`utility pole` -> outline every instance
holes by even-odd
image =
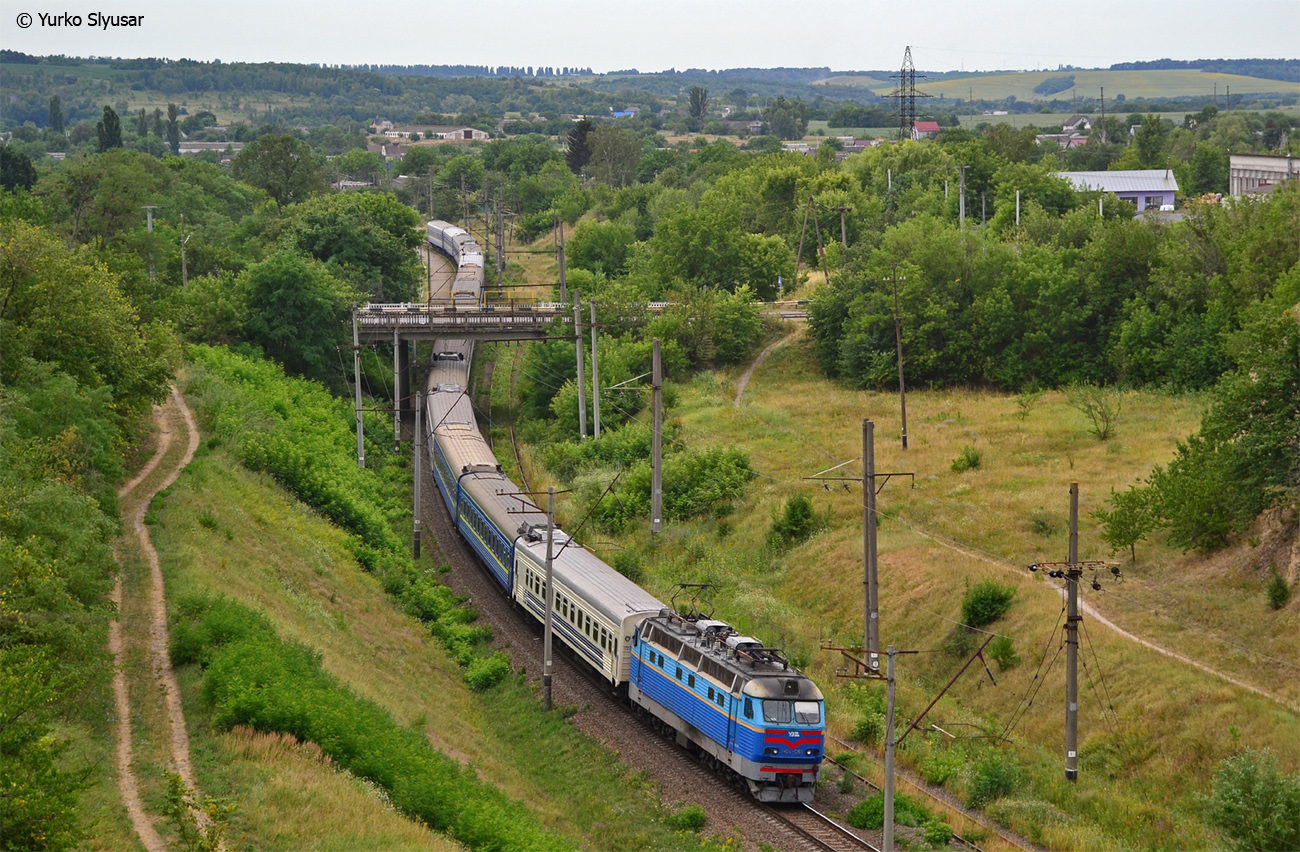
[[[147,228],[149,247],[149,279],[151,286],[155,283],[155,274],[153,244],[153,210],[158,209],[159,205],[144,205],[147,216]]]
[[[1066,666],[1066,749],[1065,776],[1068,781],[1076,782],[1078,775],[1077,748],[1077,724],[1078,718],[1077,677],[1078,626],[1080,619],[1078,608],[1078,586],[1082,573],[1078,560],[1078,482],[1072,482],[1070,486],[1070,517],[1069,550],[1067,572]]]
[[[461,196],[463,212],[463,217],[462,219],[464,230],[469,231],[469,207],[466,182],[466,175],[462,173],[461,178]]]
[[[895,263],[893,270],[894,307],[897,357],[899,378],[902,448],[907,450],[906,408],[905,403],[904,368],[903,352],[901,342],[901,323],[898,302],[898,287],[897,266]]]
[[[880,636],[877,543],[877,480],[883,478],[882,487],[894,476],[908,476],[915,488],[915,475],[909,472],[893,472],[881,473],[876,470],[874,455],[874,423],[867,418],[863,422],[863,476],[823,476],[852,464],[857,458],[846,461],[802,479],[821,482],[828,491],[830,482],[842,482],[845,490],[849,490],[848,482],[862,482],[863,492],[864,600],[863,660],[854,660],[857,670],[856,677],[879,677]],[[823,642],[823,648],[832,648]]]
[[[497,194],[495,208],[495,233],[496,255],[497,289],[501,291],[503,274],[505,266],[504,231],[501,204],[501,190],[499,189]]]
[[[884,852],[894,852],[894,765],[895,739],[894,722],[895,700],[895,659],[897,652],[895,646],[891,645],[887,647],[887,700],[885,758],[883,848]]]
[[[820,257],[825,280],[829,283],[829,278],[824,251],[824,246],[820,229],[819,218],[816,209],[814,197],[809,195],[809,204],[812,208],[812,213],[817,239],[817,250]]]
[[[585,440],[586,434],[585,368],[584,366],[585,356],[582,337],[580,295],[576,289],[573,295],[574,309],[575,343],[577,367],[578,399],[579,441]]]
[[[597,352],[597,338],[596,305],[594,299],[590,300],[591,324],[592,358],[592,387],[594,440],[600,440],[600,413],[598,367]]]
[[[863,454],[864,464],[863,487],[864,531],[864,574],[865,608],[864,647],[870,669],[879,671],[879,615],[878,592],[876,502],[874,446],[874,425],[872,421],[863,419]]]
[[[851,212],[854,208],[850,206],[839,205],[828,209],[840,213],[841,235],[842,248],[847,248],[846,221],[846,212]]]
[[[360,380],[360,351],[356,304],[352,304],[352,321],[354,364],[354,380],[357,436],[357,454],[359,467],[365,469],[363,420],[362,415]]]
[[[565,258],[564,235],[564,222],[562,218],[558,221],[558,261],[559,267],[560,297],[562,302],[567,302],[568,298],[567,293],[566,264]]]
[[[555,490],[552,485],[548,489],[547,512],[547,540],[545,570],[545,596],[544,645],[543,692],[544,711],[549,712],[552,708],[552,616],[554,609],[553,566],[554,502]]]
[[[964,225],[966,216],[965,211],[965,202],[966,198],[965,191],[965,173],[966,165],[959,165],[959,215],[960,227],[964,232]]]
[[[400,330],[395,326],[393,332],[393,354],[394,374],[393,397],[394,433],[394,453],[400,452],[401,418],[401,369],[400,346]]]
[[[185,232],[184,219],[184,213],[180,215],[181,230],[181,239],[180,243],[181,251],[182,273],[182,288],[186,290],[188,281],[186,248],[189,237]]]
[[[423,442],[422,425],[422,392],[416,390],[415,397],[415,434],[413,442],[414,452],[413,464],[414,478],[413,558],[418,560],[420,556],[421,544],[421,480],[422,476],[421,461],[421,454]]]
[[[1103,146],[1107,143],[1105,115],[1104,87],[1100,87],[1100,103],[1101,111],[1100,115],[1101,123],[1101,142]]]
[[[1101,591],[1102,587],[1095,572],[1102,568],[1108,569],[1117,581],[1123,577],[1117,564],[1098,561],[1080,562],[1078,556],[1078,483],[1073,481],[1070,486],[1070,521],[1068,561],[1064,563],[1036,563],[1028,566],[1031,572],[1042,570],[1051,578],[1065,580],[1067,609],[1066,628],[1066,693],[1065,778],[1074,783],[1078,777],[1077,729],[1078,717],[1077,666],[1079,624],[1082,619],[1079,613],[1079,586],[1084,568],[1093,571],[1091,586],[1095,591]]]
[[[801,231],[799,245],[796,262],[796,287],[797,285],[797,273],[802,260],[802,252],[804,244],[811,204],[811,203],[805,207],[805,214]]]
[[[651,534],[661,533],[662,501],[662,378],[661,343],[659,338],[654,338],[652,344],[652,406],[653,410],[652,443],[652,481]]]

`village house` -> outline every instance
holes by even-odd
[[[1057,176],[1069,180],[1079,192],[1098,191],[1115,195],[1121,200],[1134,204],[1138,212],[1153,210],[1173,210],[1178,186],[1172,171],[1165,169],[1143,170],[1057,172]]]
[[[396,124],[386,120],[376,122],[369,127],[372,133],[391,139],[411,139],[417,132],[421,139],[456,140],[456,141],[485,140],[491,138],[488,132],[466,126],[424,125],[414,125]]]
[[[941,129],[939,124],[935,121],[916,121],[913,125],[911,136],[912,141],[918,141],[936,136],[940,133]]]

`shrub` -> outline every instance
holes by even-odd
[[[465,673],[465,679],[470,688],[479,692],[487,690],[503,681],[511,672],[510,661],[503,651],[498,651],[489,657],[474,659],[469,665]]]
[[[666,821],[668,825],[680,830],[699,832],[704,826],[707,819],[705,812],[702,807],[696,804],[692,804],[684,807],[667,817]]]
[[[1113,553],[1125,547],[1130,549],[1131,558],[1136,561],[1135,544],[1144,538],[1160,524],[1156,501],[1159,495],[1149,487],[1131,487],[1125,492],[1117,492],[1112,489],[1108,502],[1111,508],[1093,510],[1092,515],[1102,526],[1101,538],[1109,544]]]
[[[1017,665],[1020,661],[1019,655],[1014,648],[1014,642],[1009,636],[999,635],[992,640],[988,647],[988,655],[997,662],[1001,671],[1005,671]]]
[[[851,772],[845,770],[838,782],[838,789],[841,794],[848,795],[852,793],[855,787],[855,775]]]
[[[873,830],[880,830],[884,824],[884,807],[883,794],[876,794],[861,801],[851,809],[847,817],[849,824],[855,828]]]
[[[1028,418],[1034,407],[1045,393],[1040,389],[1028,390],[1017,395],[1016,400],[1018,409],[1016,416],[1022,421]]]
[[[1031,531],[1035,534],[1044,537],[1049,537],[1055,534],[1059,528],[1058,519],[1041,507],[1031,514],[1030,523]]]
[[[1122,408],[1122,395],[1112,388],[1106,388],[1093,384],[1073,384],[1066,392],[1068,403],[1087,417],[1090,423],[1089,431],[1100,441],[1105,441],[1114,436]]]
[[[983,809],[991,802],[1013,793],[1019,783],[1019,767],[1013,754],[992,750],[984,753],[971,769],[967,790],[966,803],[968,807]]]
[[[1016,595],[1015,587],[992,580],[987,580],[976,584],[968,589],[963,599],[961,609],[961,619],[963,624],[977,628],[985,626],[1003,617],[1009,609]]]
[[[959,473],[964,472],[968,470],[980,468],[982,463],[982,452],[972,446],[966,445],[957,458],[955,458],[951,464],[952,471]]]
[[[1270,608],[1274,610],[1279,610],[1287,604],[1291,596],[1291,590],[1284,578],[1274,569],[1266,588],[1266,595]]]
[[[1275,756],[1269,751],[1248,750],[1223,760],[1214,776],[1212,794],[1205,801],[1208,821],[1226,835],[1237,848],[1255,850],[1293,849],[1300,848],[1300,776],[1282,774]]]
[[[862,829],[878,830],[884,827],[884,796],[882,791],[877,793],[861,801],[850,810],[847,820],[852,826]],[[919,826],[933,820],[933,816],[928,809],[912,798],[902,793],[896,793],[894,804],[894,821],[896,825]]]
[[[948,846],[954,834],[952,827],[938,818],[924,824],[923,836],[927,843],[936,847]]]
[[[866,744],[876,744],[880,742],[885,728],[885,717],[879,713],[869,711],[859,718],[852,731],[851,736],[855,741]]]
[[[788,547],[807,539],[815,532],[817,525],[817,517],[811,500],[803,494],[795,494],[786,501],[783,512],[774,522],[768,536],[768,544],[774,547]]]
[[[919,738],[913,741],[912,750],[916,758],[919,772],[928,783],[942,785],[947,783],[949,779],[959,774],[966,765],[966,751],[960,744],[948,745],[942,741],[933,741],[927,738]]]

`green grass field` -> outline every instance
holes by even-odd
[[[1180,69],[1176,70],[1126,71],[1019,72],[992,74],[977,74],[934,80],[917,79],[918,89],[937,98],[952,99],[1000,100],[1013,96],[1019,100],[1068,100],[1075,96],[1097,98],[1103,86],[1108,105],[1120,94],[1128,98],[1170,98],[1213,94],[1217,83],[1219,98],[1224,99],[1229,86],[1235,94],[1275,92],[1300,95],[1300,84],[1290,82],[1235,75]],[[872,77],[843,75],[829,78],[823,82],[829,85],[865,87],[880,95],[886,95],[896,87],[896,81],[882,81]],[[1047,79],[1074,74],[1075,87],[1046,97],[1035,93],[1033,88]]]

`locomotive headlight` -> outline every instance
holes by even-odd
[[[767,754],[772,755],[779,755],[779,748],[767,748],[763,751]]]

